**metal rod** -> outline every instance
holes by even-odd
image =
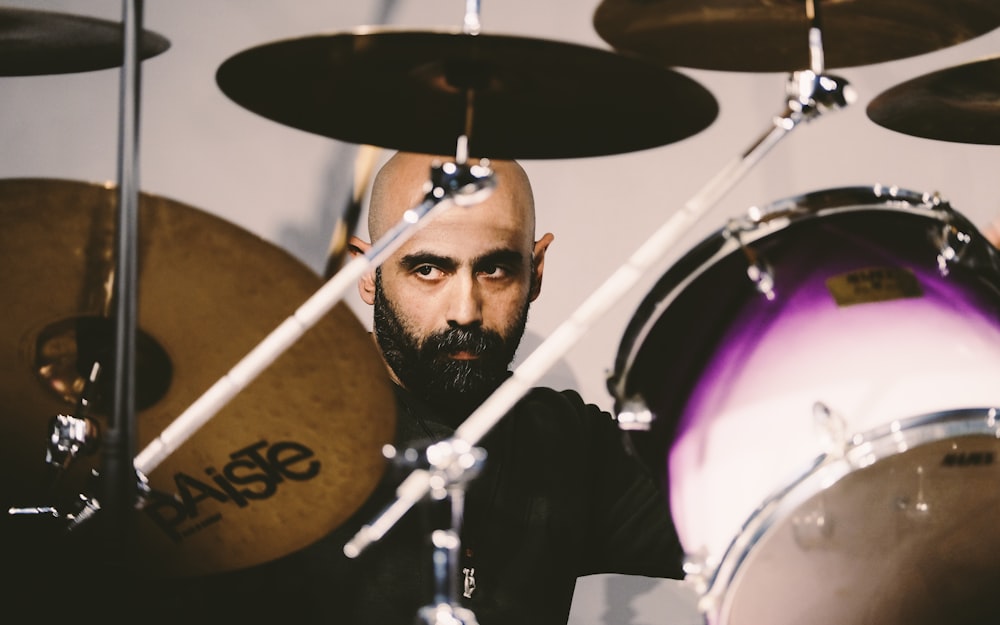
[[[100,500],[112,548],[120,547],[122,556],[130,551],[125,546],[131,535],[129,514],[135,501],[138,486],[132,466],[135,448],[135,362],[137,313],[138,171],[138,111],[140,99],[140,64],[138,58],[138,43],[142,25],[142,0],[123,0],[123,61],[120,84],[117,250],[114,286],[114,318],[115,324],[113,386],[113,408],[104,442],[102,477],[103,490]]]

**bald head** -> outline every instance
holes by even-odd
[[[369,234],[374,243],[401,219],[404,212],[418,205],[425,198],[430,182],[431,166],[447,161],[448,157],[402,152],[398,152],[386,162],[375,178],[371,195],[368,219]],[[500,203],[518,210],[527,236],[534,237],[535,215],[533,194],[528,176],[520,165],[513,161],[491,161],[490,165],[495,175],[496,187],[483,203],[484,208]]]
[[[550,232],[534,242],[535,212],[531,187],[525,171],[514,161],[491,162],[496,184],[484,200],[471,205],[453,206],[435,215],[407,237],[379,267],[359,279],[359,293],[365,302],[374,306],[374,335],[394,381],[453,408],[463,402],[479,402],[504,379],[525,328],[529,305],[540,293],[546,251],[553,238]],[[374,243],[398,225],[404,213],[420,204],[428,193],[433,166],[448,159],[424,154],[397,153],[381,168],[374,182],[369,209],[369,233]],[[373,244],[352,236],[352,254],[368,254]]]

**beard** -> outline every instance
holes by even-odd
[[[525,331],[530,300],[526,301],[518,316],[502,333],[476,325],[450,327],[421,338],[408,329],[404,320],[391,301],[385,297],[381,282],[381,272],[377,268],[373,324],[376,337],[384,358],[403,386],[416,396],[448,415],[466,416],[481,404],[508,377],[508,370]],[[456,352],[466,352],[477,357],[470,360],[459,360],[449,357]]]

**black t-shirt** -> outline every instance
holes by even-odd
[[[487,454],[480,471],[467,485],[461,536],[459,596],[467,569],[476,582],[470,598],[460,597],[463,606],[473,611],[480,625],[527,624],[564,624],[568,617],[577,577],[598,572],[680,578],[683,554],[670,519],[666,499],[636,460],[626,453],[621,433],[609,414],[583,402],[578,393],[538,388],[527,394],[478,444]],[[360,574],[349,577],[353,586],[343,604],[357,607],[351,623],[412,623],[419,607],[432,604],[435,577],[429,553],[429,534],[433,529],[450,527],[446,512],[427,504],[413,510],[380,541],[361,554],[354,566]],[[443,417],[398,387],[397,446],[421,448],[432,441],[447,439],[454,432]],[[370,521],[368,505],[346,528]]]

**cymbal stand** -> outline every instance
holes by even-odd
[[[45,463],[47,468],[45,491],[53,492],[65,472],[79,456],[95,454],[99,447],[100,433],[98,424],[88,414],[94,389],[101,370],[100,363],[95,362],[80,394],[73,415],[58,414],[50,420],[48,445],[46,451]],[[70,530],[90,516],[86,512],[99,509],[99,503],[89,497],[81,496],[77,504],[81,506],[79,513],[73,512],[66,513],[56,506],[9,507],[7,513],[12,516],[27,515],[43,515],[68,519]]]
[[[56,415],[50,425],[50,445],[47,450],[46,462],[53,470],[54,482],[81,453],[93,453],[99,447],[103,450],[98,496],[79,495],[78,512],[62,513],[55,507],[9,508],[9,515],[43,514],[67,518],[71,531],[103,509],[110,514],[111,525],[105,529],[105,536],[116,553],[111,558],[117,561],[130,551],[120,544],[123,537],[129,537],[129,510],[137,506],[145,492],[145,481],[134,472],[135,425],[135,364],[137,312],[138,172],[138,111],[140,99],[140,68],[139,51],[142,28],[143,0],[123,0],[123,60],[120,85],[118,188],[115,267],[112,277],[114,299],[113,402],[107,430],[102,434],[95,423],[85,415],[90,399],[89,394],[103,368],[102,363],[94,361],[75,415]]]
[[[346,264],[311,297],[172,422],[136,456],[135,467],[141,476],[146,476],[174,451],[326,314],[360,278],[394,252],[423,224],[451,204],[466,208],[481,203],[495,188],[494,174],[487,161],[477,164],[447,162],[432,166],[426,194],[422,202],[407,212],[368,252]]]
[[[466,5],[465,14],[463,20],[463,32],[466,34],[477,34],[481,32],[480,8],[480,4],[479,0],[466,0]]]
[[[458,599],[458,568],[461,543],[460,534],[463,521],[465,490],[466,484],[477,476],[486,456],[482,449],[465,445],[460,442],[443,441],[430,446],[426,451],[426,457],[431,473],[429,485],[431,499],[438,501],[449,500],[451,513],[450,526],[446,529],[436,529],[431,532],[432,560],[434,571],[434,594],[432,602],[418,610],[418,624],[433,625],[478,625],[475,614],[467,608],[462,607]]]
[[[354,164],[354,177],[351,196],[343,211],[341,218],[337,220],[332,234],[323,276],[324,280],[328,280],[333,277],[344,260],[348,245],[348,238],[354,231],[361,214],[366,186],[371,178],[377,156],[381,150],[375,146],[367,145],[362,145],[358,149]]]
[[[456,430],[451,440],[454,445],[471,446],[476,444],[552,366],[556,364],[602,315],[612,308],[699,219],[782,139],[802,122],[814,120],[824,113],[844,108],[856,97],[846,80],[811,70],[792,72],[786,84],[786,107],[780,115],[773,118],[772,126],[748,150],[728,164],[641,246],[564,322],[531,354],[512,373]],[[410,472],[397,489],[397,499],[391,503],[369,524],[364,525],[344,547],[345,556],[356,557],[369,545],[381,539],[412,506],[423,498],[430,487],[430,474],[420,469]],[[814,68],[822,68],[822,52],[817,11],[811,11],[814,20],[809,39]]]

